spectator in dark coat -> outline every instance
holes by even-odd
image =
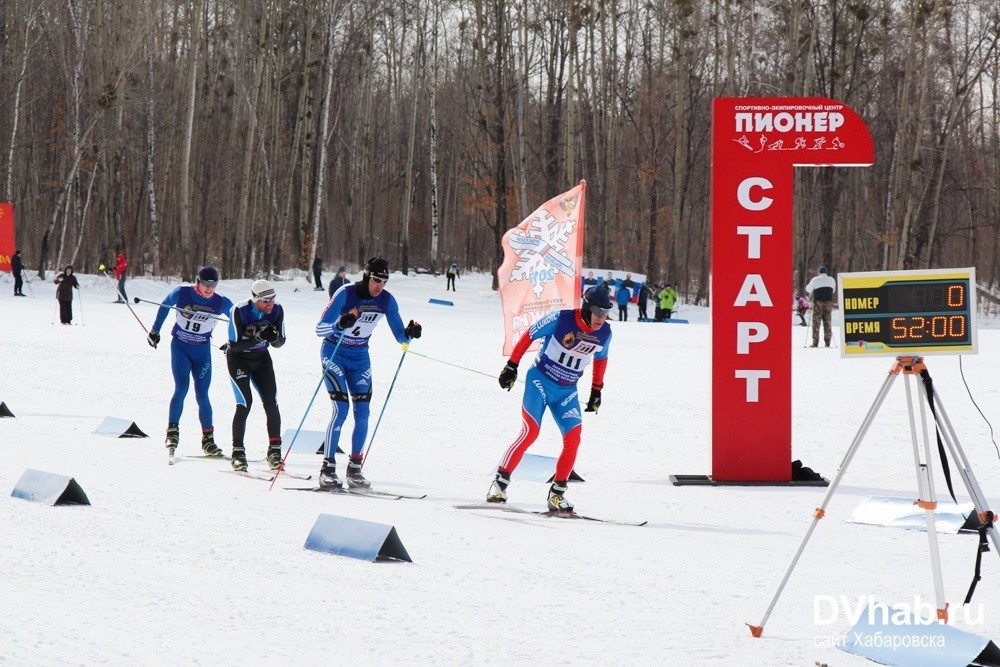
[[[638,291],[637,302],[640,320],[646,319],[648,320],[647,306],[649,294],[649,290],[647,284],[643,282]]]
[[[57,284],[56,297],[59,302],[60,310],[60,320],[62,324],[67,325],[72,324],[72,300],[73,298],[72,289],[79,289],[79,283],[73,273],[73,267],[68,265],[53,281]]]
[[[20,250],[16,250],[11,259],[11,268],[14,279],[14,296],[25,296],[23,293],[23,281],[22,277],[23,265]]]
[[[336,276],[330,281],[329,288],[329,296],[332,298],[336,291],[342,286],[350,283],[350,280],[346,276],[346,267],[343,266],[338,267]]]
[[[322,291],[323,289],[321,281],[321,277],[323,266],[323,261],[318,254],[313,261],[312,268],[315,285],[314,291]]]

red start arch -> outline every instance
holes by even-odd
[[[791,354],[790,291],[793,287],[793,174],[796,166],[870,166],[874,160],[873,144],[867,126],[853,110],[835,100],[824,98],[716,98],[713,105],[712,158],[712,273],[711,296],[712,347],[712,480],[720,482],[789,482],[791,474]]]

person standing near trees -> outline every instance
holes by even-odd
[[[128,264],[124,253],[118,253],[116,260],[116,265],[114,269],[115,277],[117,281],[118,297],[116,303],[127,303],[127,296],[125,291],[126,271]]]
[[[810,280],[805,289],[812,297],[813,304],[812,327],[812,348],[818,347],[820,327],[821,322],[824,330],[824,341],[826,347],[830,347],[832,335],[831,322],[834,292],[836,288],[836,280],[828,275],[826,266],[820,266],[817,271],[817,275]]]
[[[14,254],[11,258],[11,269],[14,280],[14,296],[25,296],[23,293],[23,280],[22,278],[23,264],[20,250],[15,250]]]
[[[314,291],[323,291],[321,280],[323,265],[323,259],[318,255],[316,255],[312,264],[312,268],[315,284]]]
[[[326,433],[324,457],[319,476],[319,488],[333,490],[343,488],[337,476],[334,457],[343,425],[346,420],[349,397],[353,404],[354,426],[351,451],[346,477],[350,488],[369,488],[371,483],[362,475],[363,449],[367,433],[373,382],[368,342],[378,323],[385,317],[397,342],[406,346],[411,339],[421,338],[422,326],[412,319],[404,328],[395,298],[384,288],[390,276],[388,262],[380,257],[372,257],[367,262],[361,280],[340,289],[327,305],[316,327],[316,335],[322,338],[321,359],[325,372],[325,381],[332,403],[332,414]]]
[[[664,321],[670,319],[678,297],[677,291],[673,289],[672,285],[667,283],[662,291],[658,294],[661,316],[663,319],[657,321]]]
[[[615,295],[615,301],[618,307],[618,315],[619,321],[627,321],[628,308],[628,304],[631,298],[631,293],[629,288],[625,286],[624,280],[622,284],[618,289]],[[633,282],[629,280],[628,282]]]
[[[800,326],[808,326],[804,316],[807,311],[809,310],[810,306],[809,302],[799,293],[795,293],[794,297],[794,301],[796,308],[796,312],[800,320]]]
[[[343,286],[350,283],[349,279],[346,276],[346,266],[339,266],[335,277],[330,281],[329,288],[329,295],[331,299],[338,289]]]
[[[639,288],[638,292],[637,301],[638,311],[639,313],[638,317],[640,321],[648,320],[647,304],[648,304],[649,291],[647,283],[642,283]]]
[[[267,462],[270,469],[278,469],[282,461],[280,429],[281,419],[276,397],[277,390],[273,365],[268,348],[280,348],[286,341],[282,307],[275,302],[276,293],[269,281],[259,280],[252,284],[250,298],[236,305],[231,311],[228,329],[230,341],[226,348],[227,365],[237,404],[232,426],[233,441],[231,463],[235,471],[247,471],[247,462],[244,440],[247,419],[252,405],[251,385],[256,388],[264,407],[268,437]]]
[[[215,292],[221,276],[213,266],[204,266],[199,271],[194,285],[182,285],[171,291],[163,301],[148,335],[148,342],[155,350],[161,339],[159,331],[172,309],[177,316],[171,332],[171,366],[175,387],[170,403],[165,444],[172,464],[174,454],[179,442],[179,423],[186,396],[193,376],[202,432],[202,450],[207,457],[224,457],[223,451],[214,442],[213,412],[208,393],[212,377],[211,338],[213,329],[223,313],[228,313],[234,308],[231,300]]]
[[[459,269],[457,263],[452,263],[447,271],[447,276],[446,291],[451,288],[451,291],[457,291],[455,286],[456,284],[456,278],[459,277]]]
[[[62,273],[60,273],[53,281],[57,284],[56,295],[60,309],[60,320],[62,324],[67,325],[72,324],[72,301],[73,297],[72,290],[75,289],[79,290],[79,282],[75,276],[71,265],[67,265]]]

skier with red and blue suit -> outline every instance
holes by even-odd
[[[524,454],[537,438],[544,410],[548,408],[563,436],[563,450],[557,461],[553,483],[549,490],[547,504],[551,512],[573,512],[573,505],[565,497],[567,482],[574,465],[581,437],[582,421],[577,385],[587,365],[594,363],[590,397],[585,411],[596,413],[601,403],[601,394],[611,338],[611,329],[606,320],[613,307],[608,292],[600,287],[591,287],[585,292],[582,308],[553,311],[531,326],[518,342],[499,377],[500,386],[510,391],[516,381],[518,364],[533,340],[541,340],[538,356],[526,374],[522,413],[522,428],[518,437],[505,452],[487,496],[487,502],[505,503],[511,474],[520,462]]]
[[[319,484],[322,489],[342,489],[342,484],[336,474],[334,454],[337,448],[342,426],[346,420],[349,396],[353,404],[354,424],[351,453],[346,475],[349,488],[367,488],[371,485],[362,474],[363,448],[367,433],[372,393],[372,373],[368,342],[375,328],[384,316],[397,342],[405,345],[422,334],[421,325],[411,320],[404,328],[395,298],[384,288],[389,276],[388,262],[379,256],[369,259],[362,277],[358,282],[340,287],[329,302],[316,327],[317,336],[322,337],[321,358],[326,371],[325,383],[331,399],[333,411],[326,433],[323,465],[320,471]]]

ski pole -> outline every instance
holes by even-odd
[[[53,313],[50,325],[54,325],[54,321],[56,316],[56,313],[59,307],[59,303],[58,299],[57,299],[55,304]]]
[[[403,345],[403,353],[392,381],[378,419],[362,459],[362,468],[371,449],[380,424],[401,368],[403,362],[409,349],[409,338]]]
[[[463,366],[450,362],[435,358],[417,351],[410,350],[410,353],[424,358],[436,362],[454,367],[491,378],[496,379],[496,375]],[[518,379],[517,382],[523,384],[524,380]]]
[[[336,354],[344,337],[343,332],[334,347],[324,367],[322,375],[312,396],[300,422],[293,436],[271,483],[269,490],[273,489],[273,487],[278,477],[283,470],[287,459],[293,448],[294,443],[301,430],[307,416],[321,387],[332,364]]]
[[[133,301],[137,304],[141,302],[169,308],[176,310],[186,315],[190,316],[195,314],[228,323],[229,319],[224,317],[203,313],[197,312],[171,305],[165,304],[159,302],[133,297]]]
[[[25,272],[24,278],[24,282],[27,284],[32,298],[36,298],[33,292],[32,284],[31,282],[27,277],[27,272]]]
[[[84,308],[83,307],[82,291],[77,287],[80,304],[80,314],[81,326],[85,326]]]
[[[102,273],[104,273],[105,277],[109,279],[112,283],[119,294],[125,299],[125,304],[133,315],[144,331],[146,332],[148,337],[149,332],[148,328],[145,326],[125,297],[119,289],[117,284],[106,271]]]

